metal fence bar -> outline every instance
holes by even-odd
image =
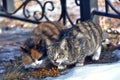
[[[47,1],[43,3],[41,2],[43,1],[37,0],[24,0],[22,4],[15,10],[14,9],[14,0],[0,0],[0,16],[3,16],[4,17],[16,19],[29,22],[38,24],[43,18],[44,18],[49,21],[49,17],[46,14],[46,5],[49,4],[51,5],[51,8],[47,10],[52,11],[53,11],[55,6],[54,5],[53,1]],[[76,24],[79,21],[94,20],[92,21],[98,22],[98,16],[104,16],[109,17],[116,18],[120,19],[120,12],[117,11],[111,3],[110,0],[105,0],[105,12],[98,11],[98,0],[74,0],[77,8],[77,5],[80,9],[79,10],[80,16],[77,20],[76,18]],[[63,24],[65,25],[68,20],[73,26],[75,24],[72,21],[72,20],[69,15],[67,7],[67,0],[58,0],[60,1],[61,9],[62,10],[60,16],[57,20],[59,21],[63,20]],[[34,11],[32,16],[31,17],[30,12],[26,7],[31,1],[35,1],[39,6],[41,10],[41,12],[37,11]],[[20,17],[13,14],[17,13],[20,9],[22,9],[23,15],[24,16]],[[111,8],[115,13],[115,14],[113,13],[109,13],[109,8]],[[40,13],[41,15],[41,17],[39,17],[38,18],[37,13]]]
[[[97,23],[99,22],[98,16],[96,15],[92,15],[92,11],[97,10],[98,10],[98,0],[79,0],[80,2],[81,3],[77,5],[80,5],[80,14],[81,18],[77,20],[79,21],[76,22],[81,21],[92,20]]]
[[[90,0],[80,0],[80,9],[81,19],[79,20],[84,21],[85,21],[89,19],[91,19],[90,8]]]
[[[26,19],[18,16],[13,16],[4,14],[0,14],[0,16],[8,18],[15,19],[23,21],[32,23],[37,24],[41,23],[40,22],[33,20]]]
[[[11,13],[12,12],[14,11],[14,0],[3,0],[3,6],[6,11]]]
[[[105,12],[103,12],[95,10],[91,13],[94,15],[104,16],[107,17],[116,18],[120,19],[120,12],[116,10],[114,6],[111,4],[110,0],[105,0]],[[109,8],[110,8],[116,13],[110,13],[109,10],[110,12]]]
[[[90,11],[91,18],[94,22],[99,23],[99,20],[98,15],[92,15],[92,13],[94,10],[98,11],[98,0],[90,0],[91,12]]]
[[[116,18],[120,19],[120,15],[109,13],[102,12],[98,11],[93,11],[92,13],[95,15],[103,16],[107,17]]]
[[[60,0],[61,4],[62,12],[61,10],[61,15],[59,21],[63,18],[63,23],[65,26],[66,22],[66,11],[67,13],[66,8],[66,0]]]

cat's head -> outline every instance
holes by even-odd
[[[22,63],[23,63],[25,68],[31,68],[29,67],[34,68],[46,67],[47,66],[43,66],[47,64],[48,65],[48,63],[46,63],[46,61],[47,57],[43,55],[44,54],[40,52],[36,49],[29,49],[26,47],[21,47],[22,49]]]
[[[29,46],[22,43],[19,43],[15,44],[15,45],[20,47],[21,49],[22,62],[23,62],[25,66],[28,65],[34,64],[39,64],[38,61],[40,61],[44,59],[45,57],[44,52],[42,50],[35,47],[29,47]],[[37,63],[36,62],[37,60]]]
[[[53,64],[57,66],[65,63],[66,61],[67,63],[68,57],[68,47],[66,39],[64,39],[60,42],[57,42],[51,43],[50,40],[46,40],[47,48],[47,55],[49,59],[50,59]]]

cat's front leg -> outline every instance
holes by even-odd
[[[64,65],[58,65],[58,69],[62,70],[66,68],[68,66]]]
[[[93,60],[99,60],[101,52],[101,46],[99,46],[99,48],[95,51],[93,56],[92,59]]]
[[[78,67],[80,67],[84,65],[85,58],[86,56],[85,55],[81,55],[78,60],[75,66]]]

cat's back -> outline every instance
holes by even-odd
[[[61,35],[62,31],[63,33],[66,28],[66,27],[59,22],[54,22],[56,21],[52,22],[45,22],[39,23],[41,24],[37,26],[33,31],[33,35],[36,36],[40,36],[44,39],[54,39],[58,40]]]
[[[84,46],[88,49],[90,50],[87,52],[91,53],[101,45],[102,37],[102,30],[100,26],[96,23],[95,23],[92,21],[83,21],[85,22],[81,22],[77,24],[75,24],[77,25],[73,27],[72,31],[72,35],[76,37],[75,38],[79,40],[80,38],[80,44],[84,44],[82,43],[85,42],[85,45]]]
[[[59,22],[54,22],[56,21],[53,22],[47,21],[45,22],[41,22],[34,30],[33,28],[32,35],[25,41],[25,45],[33,47],[34,46],[37,44],[39,44],[41,47],[43,45],[44,47],[43,43],[44,44],[46,39],[48,39],[53,42],[53,41],[57,41],[58,40],[64,35],[66,28],[66,27]]]
[[[83,37],[92,38],[90,36],[91,34],[95,34],[95,36],[100,35],[98,36],[102,37],[102,30],[100,26],[96,23],[95,23],[92,21],[88,21],[90,20],[82,22],[81,22],[77,24],[74,26],[73,25],[72,31],[72,35],[75,36],[79,34],[79,37]]]

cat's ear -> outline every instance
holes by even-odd
[[[29,48],[24,45],[21,43],[15,43],[12,45],[19,46],[21,50],[25,52],[29,51]]]
[[[60,45],[61,48],[63,49],[67,49],[67,40],[65,39],[63,39]]]
[[[39,46],[43,47],[44,49],[46,42],[45,44],[45,40],[40,39],[37,43],[35,47],[37,48],[35,49],[39,48]]]
[[[47,46],[51,45],[51,41],[48,39],[46,39],[46,44]]]
[[[24,46],[20,46],[21,50],[25,52],[29,52],[30,49],[28,47]]]

